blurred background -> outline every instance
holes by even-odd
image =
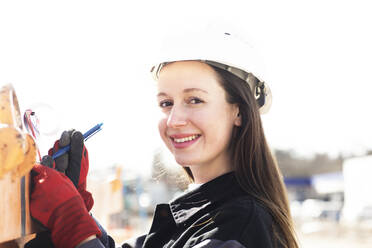
[[[40,135],[37,141],[41,153],[45,154],[63,130],[73,128],[84,131],[103,121],[103,130],[87,142],[90,159],[89,187],[95,198],[94,214],[118,243],[148,230],[155,205],[172,199],[187,188],[184,176],[162,145],[157,130],[158,108],[155,99],[154,83],[149,72],[158,47],[167,34],[203,27],[211,27],[237,34],[247,40],[262,57],[265,67],[265,81],[272,87],[273,103],[271,111],[262,117],[266,135],[281,168],[288,191],[301,247],[372,247],[372,139],[370,109],[372,105],[371,89],[372,77],[371,70],[372,58],[371,9],[367,1],[296,1],[292,0],[274,1],[208,1],[139,1],[0,1],[0,85],[11,83],[15,87],[22,112],[30,108],[37,113],[40,123]]]

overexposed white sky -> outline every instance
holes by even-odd
[[[104,122],[104,130],[87,142],[92,167],[97,168],[117,163],[142,170],[152,161],[152,152],[159,144],[153,86],[149,72],[152,57],[164,36],[175,30],[191,29],[211,23],[228,27],[232,24],[232,30],[239,30],[261,54],[264,59],[266,68],[265,80],[270,86],[274,96],[272,109],[263,119],[267,139],[273,148],[292,149],[301,154],[310,155],[316,152],[326,152],[332,154],[357,154],[372,148],[372,119],[370,115],[372,80],[371,70],[372,60],[372,16],[368,1],[286,1],[208,1],[149,1],[0,1],[0,86],[11,82],[16,89],[22,111],[30,107],[45,114],[41,120],[41,132],[47,132],[56,127],[52,120],[58,119],[58,132],[53,135],[42,135],[40,142],[43,154],[64,129],[75,128],[84,131],[100,122]]]

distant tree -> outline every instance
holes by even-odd
[[[367,150],[365,154],[368,155],[372,155],[372,150]]]
[[[317,174],[336,172],[341,171],[342,167],[343,157],[341,156],[334,158],[330,158],[328,154],[316,154],[311,157],[302,157],[297,155],[291,150],[275,150],[274,153],[276,157],[279,166],[285,178],[286,177],[308,177]]]

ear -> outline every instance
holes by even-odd
[[[236,104],[234,107],[234,125],[237,126],[241,126],[242,124],[242,119],[239,108]]]

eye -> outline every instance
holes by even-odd
[[[159,105],[160,108],[165,108],[173,105],[173,102],[169,100],[164,100],[160,102]]]
[[[192,104],[197,104],[205,102],[204,101],[196,97],[193,97],[189,99],[189,103]]]

